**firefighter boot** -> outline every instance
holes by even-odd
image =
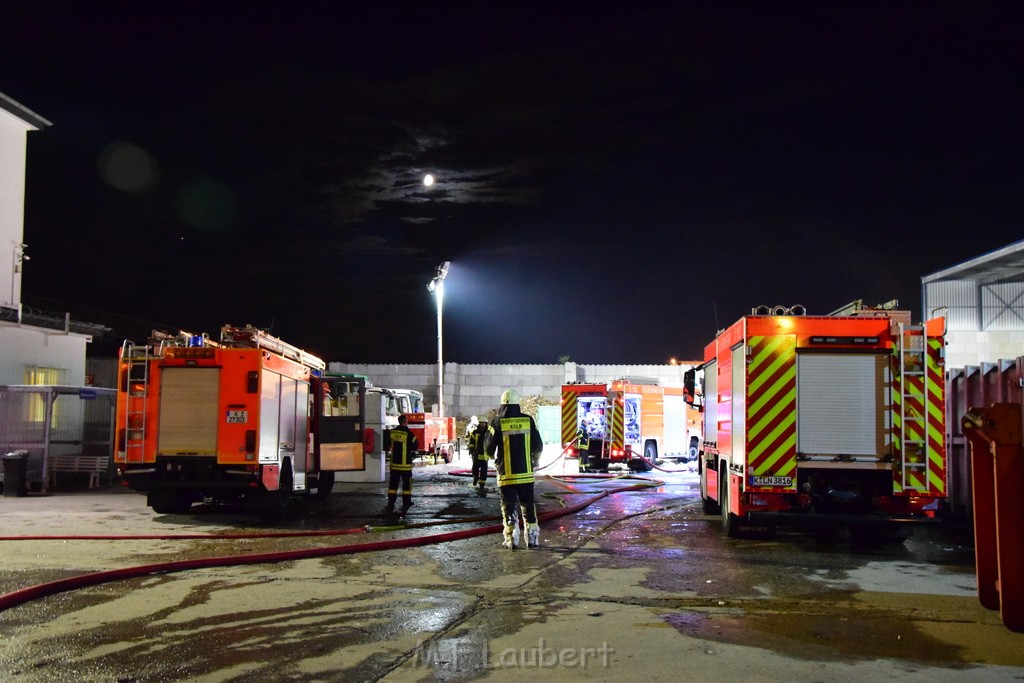
[[[526,531],[528,544],[528,548],[535,548],[539,546],[539,523],[528,523]]]
[[[506,522],[503,529],[503,542],[502,547],[513,550],[519,548],[519,526],[517,517],[513,514]]]

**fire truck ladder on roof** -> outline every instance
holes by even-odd
[[[143,462],[146,426],[146,404],[149,382],[149,365],[151,357],[149,344],[135,344],[125,341],[121,351],[121,358],[125,362],[126,382],[126,397],[125,414],[126,418],[125,453],[125,462]]]
[[[899,432],[901,455],[901,480],[904,490],[927,491],[929,459],[927,451],[928,419],[930,412],[930,395],[927,384],[927,337],[924,325],[907,325],[900,323],[899,369],[900,375],[900,404],[899,408],[900,420]],[[920,412],[914,406],[920,403]]]
[[[242,328],[236,328],[229,326],[224,326],[221,331],[221,344],[241,343],[272,351],[321,373],[326,369],[325,361],[259,329],[249,326]]]

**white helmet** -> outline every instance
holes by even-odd
[[[520,395],[515,389],[509,388],[504,391],[501,396],[500,402],[502,405],[511,404],[520,404]]]

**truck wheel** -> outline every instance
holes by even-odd
[[[317,497],[322,500],[327,498],[333,489],[335,482],[335,472],[331,471],[321,471],[318,475]]]
[[[646,472],[653,470],[655,465],[657,464],[658,456],[657,447],[656,443],[652,441],[648,441],[645,445],[644,450],[643,461],[640,462],[641,466],[641,471]]]
[[[172,489],[156,489],[150,491],[147,496],[149,505],[156,513],[163,514],[185,514],[190,510],[192,503],[192,497],[189,492]]]
[[[443,462],[446,464],[452,463],[454,452],[453,446],[442,447],[442,451],[441,453]]]
[[[290,461],[286,461],[282,465],[279,478],[279,486],[278,490],[269,492],[270,500],[273,512],[279,514],[283,514],[288,511],[292,490],[292,474]]]

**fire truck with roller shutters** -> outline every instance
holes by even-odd
[[[826,316],[795,315],[785,309],[760,307],[722,331],[705,349],[703,371],[705,436],[698,462],[701,496],[706,514],[720,513],[728,536],[772,531],[775,525],[811,525],[823,530],[847,525],[855,540],[897,538],[909,523],[934,521],[947,494],[947,459],[945,443],[944,318],[936,318],[919,325],[912,324],[909,312],[895,310],[896,302],[872,309],[857,303]]]
[[[695,458],[700,437],[699,413],[687,404],[684,387],[661,386],[651,380],[617,379],[608,384],[580,383],[564,384],[561,391],[562,448],[581,458],[581,464],[593,469],[606,469],[610,464],[621,463],[636,471],[650,471],[659,459],[686,462]]]
[[[117,436],[114,459],[123,477],[136,490],[147,493],[148,503],[158,513],[184,513],[198,500],[255,502],[282,511],[293,494],[315,492],[325,496],[334,485],[334,472],[364,469],[366,451],[373,449],[364,426],[365,381],[356,378],[323,378],[324,361],[256,328],[223,326],[220,341],[183,332],[176,335],[156,334],[145,344],[124,343],[120,353],[116,420]]]

